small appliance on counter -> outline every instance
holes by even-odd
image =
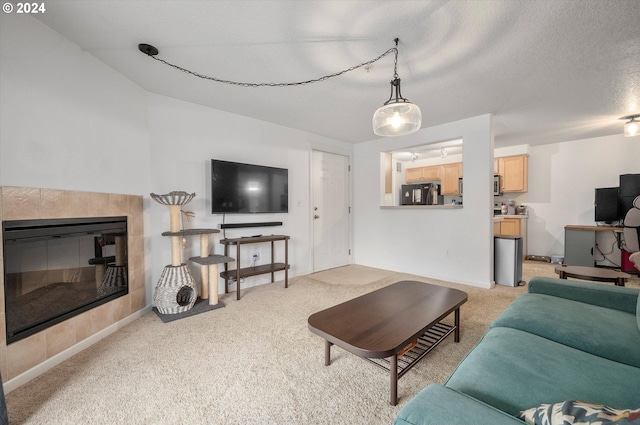
[[[515,215],[516,213],[516,209],[515,202],[513,199],[509,199],[508,203],[507,204],[507,214],[510,215]]]

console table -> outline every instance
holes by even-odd
[[[240,282],[241,278],[271,273],[271,282],[274,282],[274,273],[278,271],[285,271],[285,288],[288,288],[288,270],[290,266],[288,263],[288,242],[290,237],[286,235],[267,235],[263,236],[258,236],[234,238],[226,238],[219,241],[224,245],[224,256],[229,256],[229,246],[236,245],[236,270],[229,270],[227,262],[225,265],[225,270],[219,274],[225,281],[225,293],[228,293],[229,279],[235,278],[237,286],[236,292],[237,296],[237,300],[240,300]],[[271,263],[255,266],[243,268],[240,267],[240,251],[242,245],[260,243],[266,242],[271,242]],[[284,263],[278,263],[274,262],[274,243],[277,241],[284,241],[285,247],[285,256]]]
[[[571,225],[565,225],[565,243],[564,264],[575,266],[580,266],[593,267],[595,264],[594,251],[596,232],[614,232],[618,240],[623,231],[623,227],[601,226]]]

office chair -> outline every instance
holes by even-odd
[[[640,271],[640,196],[637,196],[633,202],[633,208],[629,209],[624,218],[624,226],[623,233],[626,251],[630,253],[629,260],[634,263],[635,267]]]

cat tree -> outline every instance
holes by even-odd
[[[201,288],[200,295],[202,299],[209,299],[209,305],[223,305],[218,301],[217,264],[235,260],[233,258],[220,255],[209,255],[209,235],[220,232],[216,229],[183,229],[181,223],[182,206],[187,204],[195,197],[195,193],[190,194],[182,191],[174,191],[164,195],[150,194],[153,199],[163,205],[169,206],[170,220],[170,231],[161,233],[163,237],[168,235],[171,239],[171,264],[165,267],[157,285],[153,303],[161,314],[175,314],[187,311],[193,307],[197,298],[197,286],[186,264],[182,263],[181,246],[181,240],[188,236],[200,235],[200,256],[190,258],[190,260],[200,265],[201,273]]]

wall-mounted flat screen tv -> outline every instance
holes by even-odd
[[[288,173],[287,169],[211,159],[211,197],[212,213],[216,214],[227,213],[288,213]]]

